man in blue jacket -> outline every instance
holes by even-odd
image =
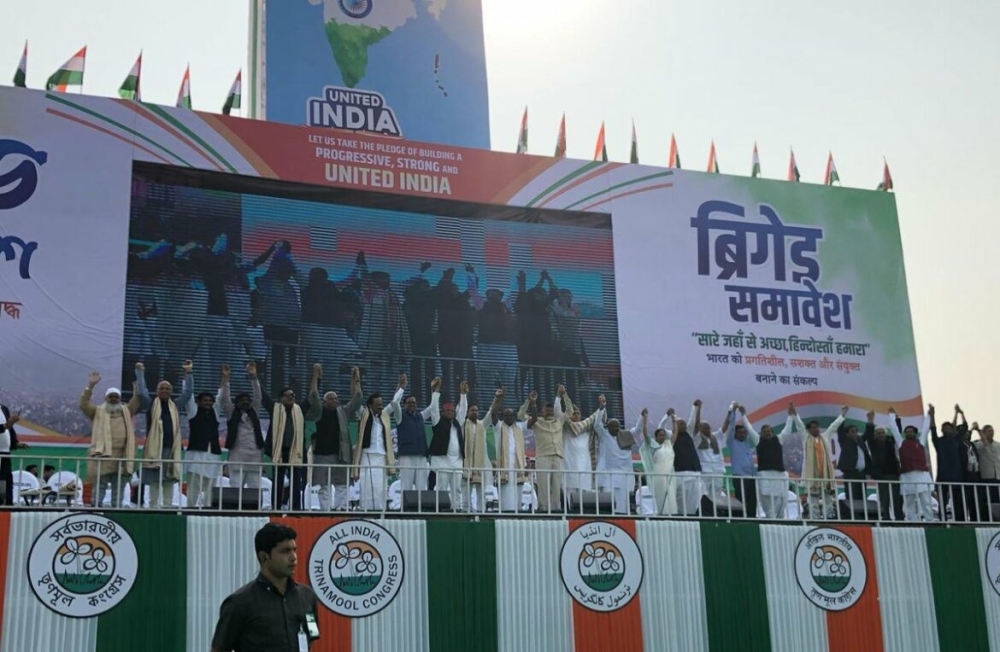
[[[428,449],[425,424],[429,421],[432,425],[437,423],[440,417],[439,407],[441,379],[437,377],[431,381],[431,402],[424,410],[417,410],[417,398],[412,394],[407,397],[401,409],[400,400],[407,384],[407,376],[404,374],[399,377],[399,387],[390,406],[396,425],[401,490],[426,490],[429,471],[428,460]]]

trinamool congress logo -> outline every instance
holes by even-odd
[[[21,141],[9,139],[0,139],[0,171],[7,167],[5,159],[9,157],[20,157],[21,159],[13,168],[5,172],[0,172],[0,210],[13,209],[25,203],[34,193],[37,187],[38,179],[38,167],[47,163],[47,153],[43,151],[37,151]]]
[[[1000,533],[996,533],[987,546],[984,560],[986,576],[989,583],[997,594],[1000,595]]]
[[[805,534],[800,540],[795,552],[794,569],[798,585],[806,597],[817,606],[827,611],[842,611],[854,605],[864,593],[867,582],[867,569],[865,557],[858,545],[850,536],[839,530],[831,528],[816,528]]]
[[[311,586],[321,602],[334,613],[351,618],[363,618],[377,613],[389,605],[399,593],[404,577],[404,558],[399,544],[389,531],[371,522],[363,520],[347,520],[328,528],[317,540],[310,553],[308,571]]]
[[[630,534],[613,523],[602,521],[594,521],[583,525],[568,535],[564,542],[560,555],[560,573],[565,588],[574,599],[585,608],[601,612],[610,612],[622,608],[637,595],[644,576],[644,562],[638,546]]]
[[[48,608],[62,615],[73,618],[90,618],[108,611],[120,603],[134,586],[137,577],[139,561],[135,545],[127,530],[114,521],[97,514],[75,514],[52,521],[35,539],[28,555],[27,570],[29,584],[36,597]]]

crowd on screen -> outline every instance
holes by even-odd
[[[745,406],[732,402],[717,430],[707,420],[697,399],[684,420],[671,408],[655,424],[644,408],[631,429],[610,414],[604,395],[596,396],[596,409],[584,418],[564,386],[558,385],[550,402],[533,390],[517,404],[500,388],[481,406],[470,400],[470,383],[459,380],[453,402],[442,398],[440,376],[431,380],[423,396],[400,374],[393,394],[363,393],[360,370],[353,368],[346,402],[331,388],[321,394],[322,366],[314,363],[308,393],[300,401],[292,388],[280,388],[275,399],[262,388],[255,362],[244,368],[252,391],[231,395],[231,368],[223,364],[215,391],[196,391],[192,361],[182,364],[182,387],[177,397],[170,382],[161,379],[150,396],[142,363],[137,364],[130,401],[124,402],[122,389],[108,386],[95,402],[93,395],[101,376],[92,371],[76,406],[92,425],[85,482],[93,483],[92,499],[97,506],[110,485],[110,505],[118,507],[123,487],[133,483],[148,490],[150,508],[169,507],[174,484],[186,482],[187,505],[212,508],[214,488],[224,474],[231,488],[259,489],[265,477],[271,482],[273,509],[309,510],[307,487],[317,486],[321,511],[348,509],[352,487],[357,493],[357,509],[384,511],[390,479],[397,478],[402,491],[434,491],[448,498],[444,504],[455,511],[485,511],[491,494],[500,513],[521,511],[524,487],[535,494],[532,511],[565,514],[606,498],[610,512],[693,516],[718,511],[781,520],[789,517],[789,494],[806,519],[850,518],[859,510],[868,518],[914,521],[980,521],[994,518],[989,507],[1000,504],[1000,442],[995,442],[993,426],[970,424],[957,404],[954,419],[937,426],[934,406],[930,406],[921,426],[903,426],[892,407],[885,416],[869,412],[863,431],[845,421],[849,406],[825,429],[814,419],[805,424],[791,403],[782,429],[751,423]],[[4,404],[0,426],[0,479],[5,480],[5,503],[12,504],[11,451],[26,446],[17,439],[18,412]],[[801,438],[803,463],[797,479],[787,474],[783,447],[793,438]],[[145,445],[138,451],[135,418],[145,423]],[[931,478],[928,439],[937,455],[937,478]],[[643,471],[634,473],[633,453],[638,448]],[[529,440],[534,439],[533,459],[527,456]],[[314,423],[311,437],[306,436],[306,422]],[[878,486],[869,497],[869,480]],[[56,469],[46,466],[46,480]]]

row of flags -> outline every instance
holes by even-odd
[[[526,154],[528,150],[528,110],[526,107],[522,117],[516,152],[520,154]],[[605,136],[605,126],[602,122],[596,141],[593,160],[607,162],[608,158]],[[824,176],[824,184],[830,186],[841,181],[831,152],[829,153]],[[560,123],[554,157],[566,157],[565,113]],[[682,167],[675,137],[672,133],[670,144],[667,167],[678,169]],[[787,181],[800,182],[801,176],[795,158],[794,152],[790,147],[790,157],[787,175]],[[893,189],[893,181],[887,164],[884,160],[882,180],[875,189],[882,191],[889,191]],[[714,140],[710,144],[707,172],[716,174],[720,173]],[[631,137],[630,164],[638,164],[639,160],[636,128],[633,120]],[[761,165],[756,142],[753,149],[750,177],[757,178],[761,176]]]
[[[72,87],[82,88],[84,77],[87,49],[85,45],[47,79],[45,87],[48,91],[65,92]],[[141,102],[141,85],[142,53],[141,51],[118,91],[118,95],[124,99]],[[241,77],[242,71],[238,71],[221,111],[228,116],[232,110],[241,108]],[[188,109],[192,109],[190,70],[190,64],[185,71],[178,94],[176,106]],[[26,41],[13,81],[15,87],[26,87],[28,45]]]

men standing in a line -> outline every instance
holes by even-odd
[[[524,442],[525,422],[517,423],[513,409],[502,409],[502,416],[499,420],[505,389],[497,389],[491,409],[491,417],[494,423],[494,439],[497,452],[497,462],[498,468],[500,509],[501,513],[514,513],[518,511],[521,495],[521,485],[528,479]]]
[[[808,434],[803,436],[803,462],[802,479],[807,496],[808,517],[812,519],[837,518],[837,512],[834,471],[830,453],[832,439],[847,414],[848,406],[842,406],[840,415],[825,430],[821,430],[819,422],[815,420],[810,421],[808,426],[803,425],[801,418],[796,412],[793,416],[797,431]]]
[[[467,384],[463,381],[460,385],[460,399],[457,412],[453,403],[446,403],[441,411],[440,420],[432,425],[432,439],[429,446],[431,468],[434,472],[436,480],[435,490],[449,493],[452,509],[458,511],[464,509],[465,494],[462,479],[465,445],[463,427],[467,410]]]
[[[464,450],[464,460],[465,468],[463,476],[469,487],[468,497],[470,511],[486,512],[486,488],[494,486],[494,479],[492,471],[492,463],[488,453],[488,447],[486,436],[487,423],[480,418],[477,404],[473,404],[468,407],[466,419],[463,424]],[[494,414],[499,406],[499,398],[495,396],[489,410],[488,415]],[[468,383],[463,383],[463,393],[462,400],[466,402],[469,389]],[[472,499],[472,489],[476,492],[477,503],[473,504]]]
[[[180,425],[180,409],[186,409],[193,393],[192,360],[185,360],[183,366],[184,376],[181,395],[175,402],[171,400],[172,384],[163,379],[157,384],[155,397],[151,402],[143,384],[139,388],[141,401],[149,407],[146,413],[146,441],[144,446],[139,499],[141,505],[145,486],[149,486],[149,509],[158,509],[164,506],[169,507],[172,501],[172,495],[163,497],[164,485],[172,492],[173,486],[181,480],[182,441]]]
[[[887,435],[886,427],[874,425],[874,411],[868,411],[864,440],[871,454],[870,477],[877,482],[878,492],[878,500],[883,519],[890,519],[890,513],[895,521],[904,521],[903,501],[898,480],[900,472],[897,449],[900,443],[893,436]]]
[[[852,512],[855,502],[861,502],[866,518],[868,513],[868,503],[865,490],[865,480],[870,471],[872,465],[870,453],[856,426],[841,424],[837,432],[838,443],[840,447],[840,452],[837,462],[837,467],[841,472],[845,482],[845,501]]]
[[[394,467],[396,463],[393,445],[389,413],[383,409],[383,399],[378,392],[370,394],[360,415],[358,428],[359,440],[355,448],[352,470],[352,478],[359,481],[361,509],[365,511],[382,511],[386,504],[386,483],[387,469]]]
[[[285,477],[289,478],[290,504],[292,511],[298,511],[302,509],[305,484],[306,469],[303,465],[305,416],[301,406],[296,403],[294,391],[289,387],[285,387],[280,390],[278,401],[273,401],[266,393],[263,398],[263,408],[271,413],[270,426],[264,448],[269,452],[276,469],[272,492],[273,509],[279,510],[283,504],[283,494]],[[317,383],[320,370],[314,366],[312,383]]]
[[[602,489],[610,490],[612,497],[612,513],[629,515],[629,496],[634,485],[632,462],[632,449],[635,443],[643,437],[642,433],[646,430],[648,410],[644,408],[635,427],[629,430],[621,428],[620,420],[607,418],[605,395],[598,396],[598,411],[587,420],[593,420],[593,427],[600,437],[599,452],[604,462],[599,482]]]
[[[946,520],[947,506],[950,498],[952,502],[954,519],[959,520],[958,516],[962,500],[956,495],[959,488],[955,483],[961,483],[963,476],[963,464],[960,457],[959,448],[962,433],[957,433],[954,423],[946,422],[941,425],[942,436],[938,435],[934,413],[930,414],[930,434],[936,453],[939,508],[942,522]],[[960,408],[956,405],[955,422],[960,412]]]
[[[436,376],[431,382],[431,404],[422,410],[418,410],[416,396],[412,394],[406,398],[404,407],[400,409],[399,401],[394,399],[391,406],[396,423],[400,483],[402,491],[415,490],[421,491],[426,490],[429,471],[428,462],[428,445],[426,433],[426,424],[429,420],[432,426],[440,420],[439,404],[441,379]],[[401,396],[407,385],[407,375],[400,376],[397,394]]]
[[[785,425],[780,434],[775,434],[770,424],[763,424],[759,435],[741,405],[741,418],[750,439],[757,439],[756,451],[758,465],[757,486],[760,497],[760,503],[766,519],[785,519],[788,499],[788,475],[785,469],[783,459],[783,442],[793,431],[792,423],[796,412],[794,405],[790,402]]]
[[[340,405],[338,394],[334,391],[327,391],[320,400],[318,386],[322,373],[322,367],[316,363],[311,383],[306,418],[315,422],[315,428],[308,454],[311,473],[311,485],[319,485],[320,509],[325,512],[331,509],[330,488],[333,484],[333,508],[339,511],[347,507],[349,468],[353,459],[349,428],[349,421],[356,416],[363,402],[359,369],[355,366],[351,371],[351,399],[346,406]]]
[[[10,453],[18,449],[27,449],[28,445],[18,441],[14,426],[20,419],[19,413],[12,413],[7,406],[0,404],[0,413],[3,421],[0,425],[0,481],[4,481],[4,492],[2,499],[4,505],[13,505],[13,477]]]
[[[121,404],[121,390],[112,386],[106,390],[103,404],[95,406],[91,401],[93,389],[101,379],[97,371],[90,372],[87,385],[79,398],[78,406],[92,423],[91,443],[88,452],[88,474],[93,480],[92,504],[96,507],[100,506],[105,487],[111,485],[112,507],[119,507],[124,487],[128,484],[133,472],[136,449],[133,415],[141,409],[141,395],[145,393],[144,365],[138,362],[135,367],[135,379],[132,397],[127,405]]]
[[[245,487],[255,489],[261,487],[262,456],[265,442],[259,415],[262,409],[262,392],[257,374],[256,364],[252,362],[246,366],[253,394],[241,393],[230,401],[230,369],[228,365],[222,365],[222,386],[220,392],[220,400],[227,423],[227,434],[225,446],[228,452],[228,462],[230,487],[239,488]]]
[[[573,411],[573,405],[563,389],[561,395],[557,388],[557,393],[563,397],[565,411],[560,417],[555,415],[553,403],[546,403],[540,417],[537,412],[537,392],[532,390],[526,403],[521,406],[517,416],[518,421],[527,421],[527,428],[533,429],[535,437],[535,465],[538,487],[539,512],[563,512],[560,497],[564,456],[563,439],[563,429],[568,417]]]
[[[932,480],[929,469],[926,447],[927,435],[932,432],[935,409],[931,403],[919,434],[915,426],[906,426],[901,436],[899,432],[896,413],[893,407],[889,408],[889,426],[894,436],[894,441],[899,442],[898,453],[900,468],[901,490],[905,520],[913,522],[923,520],[929,522],[934,520],[931,498]]]
[[[200,505],[206,507],[212,507],[212,487],[221,470],[221,449],[219,441],[219,432],[220,414],[216,402],[216,396],[209,392],[199,392],[196,398],[192,395],[187,407],[189,430],[188,444],[185,456],[187,477],[187,488],[188,504],[192,507],[199,505],[199,497],[203,496]],[[193,372],[190,379],[194,385]]]
[[[726,430],[726,441],[729,452],[736,499],[743,505],[744,516],[748,518],[755,518],[757,514],[757,484],[755,478],[754,459],[754,449],[758,446],[759,436],[756,432],[748,427],[749,420],[746,415],[746,407],[739,404],[738,408],[740,415],[732,430]],[[735,401],[731,406],[731,410],[737,408]]]

